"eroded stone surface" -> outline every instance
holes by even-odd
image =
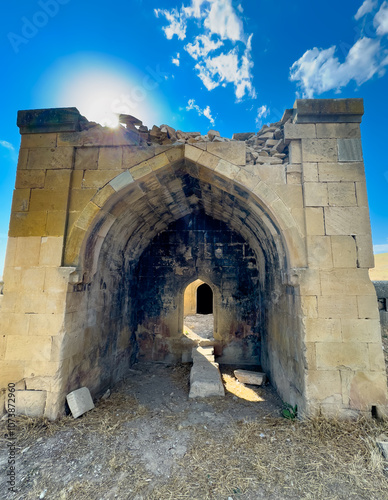
[[[169,363],[191,359],[191,346],[210,342],[220,363],[260,364],[284,400],[297,405],[301,412],[352,415],[357,411],[370,416],[372,407],[381,408],[387,403],[386,380],[378,328],[379,310],[366,269],[374,265],[359,126],[363,110],[361,100],[297,100],[278,122],[263,126],[260,131],[235,134],[231,140],[212,130],[207,133],[178,131],[165,124],[148,129],[136,117],[121,115],[121,127],[114,131],[87,121],[75,109],[22,111],[19,117],[22,139],[12,211],[0,317],[0,386],[14,382],[19,392],[35,393],[34,412],[54,418],[63,411],[65,395],[81,385],[89,388],[94,398],[102,395],[111,384],[125,376],[129,366],[139,359]],[[214,340],[190,338],[183,333],[184,291],[199,279],[211,288],[214,311]],[[216,372],[212,353],[196,351],[199,380],[207,363],[212,377]]]

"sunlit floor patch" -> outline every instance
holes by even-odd
[[[266,401],[253,389],[249,388],[245,385],[241,383],[236,379],[232,376],[224,373],[222,375],[222,379],[224,383],[225,389],[227,391],[242,399],[253,402],[259,402]]]

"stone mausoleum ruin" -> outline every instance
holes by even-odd
[[[138,359],[172,364],[190,358],[190,345],[183,333],[183,316],[199,287],[204,285],[214,316],[215,357],[218,363],[261,367],[284,401],[298,405],[300,413],[351,416],[383,411],[387,404],[387,388],[376,293],[367,271],[374,265],[360,132],[363,103],[361,99],[297,100],[278,122],[255,133],[235,134],[232,140],[220,138],[218,133],[184,133],[165,126],[148,129],[132,116],[121,115],[121,126],[114,130],[86,121],[75,108],[19,111],[17,121],[22,136],[10,225],[1,307],[0,386],[5,389],[8,383],[16,383],[18,411],[53,419],[64,412],[66,394],[85,385],[96,399],[118,381]]]

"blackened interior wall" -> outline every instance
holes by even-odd
[[[167,362],[179,360],[182,352],[183,292],[188,284],[199,278],[211,285],[214,295],[214,313],[216,317],[214,335],[217,341],[216,352],[225,362],[237,362],[253,364],[260,364],[260,350],[263,325],[262,302],[263,295],[260,285],[258,268],[254,252],[243,238],[224,223],[208,216],[201,211],[185,217],[169,225],[167,229],[156,236],[140,258],[133,275],[131,296],[135,301],[132,320],[137,337],[140,358]]]

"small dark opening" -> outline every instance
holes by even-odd
[[[211,287],[205,283],[197,287],[197,314],[213,314],[213,293]]]
[[[372,418],[377,419],[378,417],[377,408],[374,404],[373,406],[372,404],[371,411]]]

